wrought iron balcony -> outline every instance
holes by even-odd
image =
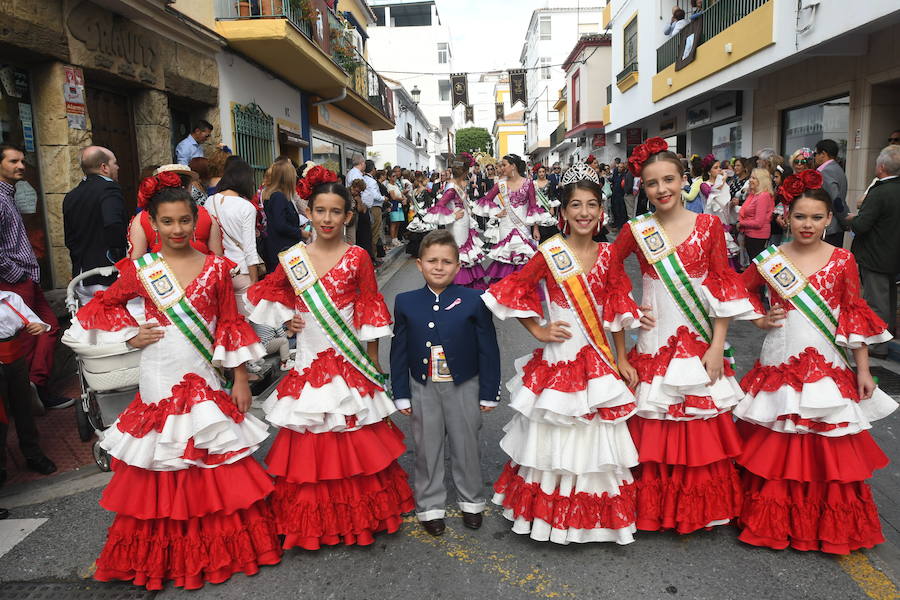
[[[315,42],[311,25],[311,16],[303,13],[300,3],[289,0],[216,0],[216,19],[246,19],[285,18],[310,40]]]
[[[707,0],[701,18],[703,19],[701,36],[697,43],[698,47],[765,4],[773,0]],[[675,63],[678,49],[678,41],[679,35],[673,35],[657,49],[657,73]]]
[[[630,74],[638,71],[638,65],[637,60],[626,65],[624,69],[617,74],[617,82],[620,82],[626,78]]]

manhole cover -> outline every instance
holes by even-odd
[[[136,588],[130,584],[106,584],[86,581],[75,583],[5,582],[0,586],[0,600],[81,600],[147,600],[155,597],[157,592],[149,592]]]
[[[873,367],[870,367],[871,374],[878,379],[878,385],[881,390],[893,396],[900,396],[900,375],[882,367]]]

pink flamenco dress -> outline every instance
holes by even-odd
[[[138,333],[138,323],[125,308],[129,299],[143,298],[146,319],[161,324],[165,337],[141,350],[139,394],[102,435],[101,446],[111,455],[113,475],[99,504],[116,515],[96,565],[95,578],[102,581],[127,580],[151,590],[161,590],[167,580],[187,589],[197,589],[208,583],[222,583],[235,573],[256,574],[260,566],[279,563],[281,555],[274,520],[266,500],[274,488],[270,478],[251,455],[267,437],[267,426],[250,414],[240,414],[214,368],[152,301],[139,280],[134,263],[127,259],[117,263],[120,274],[116,282],[81,309],[66,336],[84,344],[123,344]],[[218,367],[235,367],[265,355],[253,330],[237,310],[230,275],[234,262],[209,254],[201,274],[184,289],[187,299],[210,326],[214,339],[213,363]]]
[[[563,544],[593,542],[632,543],[635,530],[635,490],[629,467],[636,466],[638,457],[626,421],[637,409],[634,397],[615,369],[596,351],[576,322],[578,316],[551,273],[542,253],[537,253],[519,271],[492,285],[482,299],[498,318],[531,318],[570,322],[571,338],[561,343],[549,343],[515,362],[517,376],[507,384],[514,416],[506,426],[500,445],[510,458],[495,485],[493,502],[503,507],[503,515],[513,523],[512,531],[535,539]],[[639,311],[629,293],[631,286],[620,265],[611,260],[611,245],[600,243],[597,259],[586,276],[605,329],[615,331],[639,326]],[[543,313],[539,284],[543,283],[549,312]]]
[[[884,542],[878,512],[867,481],[875,470],[887,466],[888,460],[869,432],[872,422],[885,417],[897,409],[897,403],[877,387],[871,398],[863,400],[859,396],[856,376],[837,350],[796,308],[769,289],[774,306],[782,306],[787,314],[782,327],[768,330],[758,361],[741,382],[747,394],[735,410],[745,447],[737,461],[742,469],[744,504],[739,521],[742,542],[777,549],[815,550],[841,555]],[[885,325],[860,297],[859,274],[851,252],[836,247],[828,264],[807,279],[837,317],[836,345],[852,350],[891,339]],[[748,289],[755,290],[766,284],[753,264],[742,276]]]
[[[543,223],[547,217],[547,213],[537,202],[533,180],[526,177],[518,190],[509,192],[505,207],[506,213],[502,216],[498,216],[503,210],[499,196],[500,188],[497,183],[484,195],[476,200],[472,210],[478,216],[491,218],[485,228],[484,238],[493,245],[486,256],[492,261],[485,272],[489,284],[493,283],[522,268],[536,252],[537,243],[531,234],[532,226]]]
[[[487,289],[484,280],[486,273],[481,263],[485,260],[482,241],[479,236],[470,212],[468,199],[466,192],[453,185],[445,191],[441,198],[429,209],[423,220],[425,224],[433,227],[440,226],[445,226],[450,230],[459,249],[460,269],[453,283],[477,289]],[[464,213],[460,218],[456,218],[456,213],[460,209]]]
[[[672,529],[681,534],[730,522],[739,515],[742,495],[739,478],[732,459],[741,453],[741,441],[730,411],[744,396],[728,360],[723,359],[723,376],[712,384],[701,361],[709,346],[678,307],[656,272],[639,250],[629,223],[620,232],[615,242],[618,260],[623,261],[631,253],[637,254],[642,276],[642,306],[650,306],[657,323],[651,330],[640,330],[637,345],[628,353],[628,360],[638,373],[639,383],[636,392],[638,409],[629,426],[640,455],[640,466],[634,471],[637,488],[637,528],[648,531]],[[723,226],[713,215],[699,214],[691,235],[675,249],[710,318],[752,319],[758,316],[738,275],[728,265]]]
[[[298,335],[295,364],[263,406],[268,422],[280,428],[266,459],[269,473],[275,477],[275,490],[271,499],[279,534],[285,536],[283,546],[317,550],[323,545],[348,544],[366,545],[374,543],[374,534],[379,531],[396,532],[401,524],[401,514],[414,509],[411,489],[397,460],[406,450],[402,433],[387,417],[397,409],[383,388],[366,377],[338,352],[300,297],[295,294],[280,264],[274,272],[249,289],[249,299],[255,306],[251,321],[277,327],[299,313],[306,324]],[[391,335],[389,311],[377,287],[373,265],[366,251],[351,245],[337,264],[319,278],[346,323],[363,343]]]

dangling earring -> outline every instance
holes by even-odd
[[[603,211],[601,209],[600,214],[597,223],[595,227],[594,236],[598,236],[601,233],[603,225],[604,215]]]
[[[561,212],[560,213],[558,219],[558,228],[563,235],[569,235],[570,231],[569,223],[565,218]]]

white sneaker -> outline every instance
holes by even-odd
[[[281,361],[280,366],[280,371],[290,371],[294,369],[295,363],[293,359],[289,359],[284,361]]]
[[[262,361],[251,361],[246,363],[245,362],[245,367],[249,374],[257,374],[261,373],[262,369]]]

